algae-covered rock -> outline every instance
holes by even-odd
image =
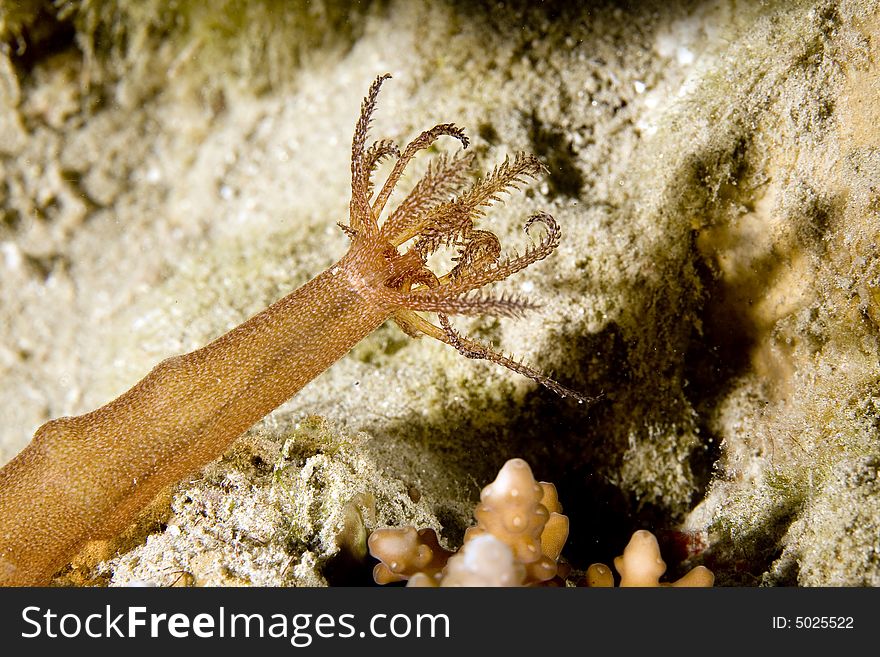
[[[439,122],[466,127],[481,171],[522,149],[546,163],[548,174],[491,209],[486,219],[504,244],[525,249],[524,219],[539,209],[552,213],[565,233],[557,253],[506,282],[503,289],[542,304],[541,310],[521,320],[455,319],[455,326],[518,356],[597,400],[581,407],[492,364],[464,359],[448,347],[383,326],[291,400],[244,435],[226,456],[158,501],[140,524],[115,542],[91,545],[58,582],[311,585],[369,581],[362,538],[379,524],[434,526],[448,548],[458,547],[478,492],[509,457],[525,458],[538,478],[556,483],[572,529],[565,556],[576,568],[613,558],[635,529],[648,528],[669,541],[687,533],[690,557],[711,567],[719,584],[876,584],[879,578],[877,493],[880,290],[878,244],[880,7],[873,1],[637,3],[627,10],[610,3],[404,3],[269,2],[174,3],[85,0],[26,4],[0,18],[0,405],[5,408],[0,460],[9,460],[46,419],[93,410],[128,388],[165,357],[200,347],[331,265],[348,247],[335,223],[348,217],[350,138],[366,88],[378,74],[390,72],[370,132],[402,143]],[[433,156],[418,157],[409,185]]]

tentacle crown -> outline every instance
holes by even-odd
[[[561,230],[554,218],[544,211],[532,215],[525,224],[526,233],[539,223],[544,229],[544,236],[523,253],[503,257],[500,242],[492,232],[476,228],[475,223],[493,203],[500,201],[503,193],[517,188],[546,169],[536,157],[521,152],[506,160],[473,185],[464,187],[472,158],[461,153],[448,157],[443,155],[428,168],[426,174],[380,226],[378,220],[406,167],[418,151],[430,147],[440,136],[453,136],[466,149],[470,142],[462,129],[452,124],[440,124],[421,133],[401,151],[389,140],[379,140],[366,149],[367,132],[383,81],[391,76],[383,74],[374,81],[363,104],[352,145],[352,193],[350,226],[340,226],[353,241],[352,252],[373,253],[362,262],[378,263],[377,252],[388,273],[373,294],[377,301],[393,309],[392,318],[410,336],[428,335],[450,345],[467,357],[491,361],[530,378],[563,396],[585,402],[588,398],[564,386],[536,370],[458,333],[450,324],[449,315],[493,315],[517,317],[538,306],[531,301],[510,296],[490,296],[478,292],[482,287],[505,279],[551,254],[560,244]],[[456,248],[455,267],[439,276],[426,266],[427,258],[444,246]],[[383,157],[397,158],[387,179],[373,198],[372,175]],[[420,314],[424,312],[437,313],[437,325]]]

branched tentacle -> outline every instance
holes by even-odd
[[[465,241],[460,243],[459,255],[454,258],[456,265],[447,276],[451,280],[456,280],[470,273],[495,265],[499,260],[501,253],[501,243],[493,233],[483,230],[473,230]]]
[[[459,202],[471,208],[490,205],[500,199],[499,193],[509,192],[511,188],[518,189],[520,184],[526,183],[525,176],[533,177],[546,170],[544,166],[537,157],[519,151],[511,162],[509,156],[489,174],[458,199]]]
[[[448,124],[440,124],[423,132],[407,145],[395,164],[384,185],[374,201],[372,209],[374,216],[378,217],[381,213],[394,188],[399,180],[405,168],[418,151],[428,148],[441,136],[446,135],[457,138],[466,149],[469,144],[469,140],[462,129],[450,123]]]
[[[393,155],[398,158],[400,154],[398,146],[390,140],[383,139],[373,143],[364,155],[364,169],[366,173],[366,183],[365,196],[370,200],[373,190],[372,175],[376,168],[384,158]]]
[[[541,212],[532,216],[526,223],[527,230],[537,222],[543,223],[548,232],[539,243],[531,246],[521,255],[512,256],[485,268],[468,271],[437,290],[421,288],[413,290],[412,294],[425,301],[432,300],[439,302],[444,298],[457,297],[489,284],[503,280],[551,254],[558,247],[562,231],[551,215]]]
[[[421,284],[433,289],[438,288],[441,284],[436,274],[426,267],[423,266],[419,269],[406,281],[402,287],[403,291],[408,292],[413,284]]]
[[[512,161],[508,158],[501,164],[495,167],[490,174],[478,182],[458,198],[438,206],[431,212],[425,216],[418,228],[418,239],[415,247],[424,255],[429,255],[442,246],[446,246],[466,238],[473,229],[474,221],[485,214],[483,208],[501,200],[501,194],[516,188],[525,181],[524,176],[534,176],[544,170],[543,164],[533,156],[519,152]]]
[[[472,339],[466,337],[456,331],[445,314],[439,312],[438,317],[442,328],[443,338],[438,338],[452,346],[461,354],[468,358],[488,360],[520,374],[548,388],[562,397],[572,397],[580,403],[586,403],[592,399],[560,384],[551,378],[521,362],[497,352],[485,345]]]
[[[439,205],[426,215],[418,232],[414,248],[422,257],[426,257],[433,253],[443,246],[450,246],[465,239],[468,234],[473,230],[474,216],[473,210],[454,201]]]
[[[439,158],[430,164],[425,174],[408,195],[390,215],[381,228],[381,234],[396,247],[418,234],[420,223],[432,208],[447,200],[467,179],[468,171],[474,159],[472,154],[457,154],[449,159],[444,153]]]
[[[358,235],[358,231],[346,224],[340,223],[342,222],[337,222],[337,225],[350,240],[354,241]]]
[[[398,303],[398,309],[394,316],[394,320],[403,331],[409,336],[413,338],[418,338],[425,334],[424,329],[425,325],[430,326],[430,323],[425,320],[413,311],[403,310]],[[413,284],[418,283],[433,288],[439,287],[440,283],[436,275],[426,267],[422,267],[413,274],[411,278],[404,283],[401,288],[401,292],[407,293]]]
[[[352,184],[352,193],[350,205],[350,227],[356,231],[364,230],[367,234],[371,234],[377,229],[371,210],[367,191],[368,185],[369,170],[365,165],[365,154],[364,149],[372,115],[375,109],[378,94],[383,82],[392,76],[389,74],[379,75],[372,84],[362,104],[360,116],[356,126],[352,144],[351,170]]]
[[[466,295],[449,297],[429,298],[413,295],[406,295],[399,302],[399,307],[405,308],[409,310],[427,312],[444,312],[449,314],[468,315],[492,315],[516,318],[524,316],[528,312],[538,309],[541,305],[512,295],[503,295],[498,297],[477,293],[466,294]],[[442,296],[445,285],[437,289]]]
[[[435,289],[439,287],[441,283],[436,274],[426,267],[422,260],[416,258],[409,265],[402,268],[397,272],[390,275],[387,282],[388,287],[403,295],[396,303],[402,303],[401,299],[407,297],[413,285],[418,285],[426,287],[430,289]],[[406,254],[409,256],[413,254]]]

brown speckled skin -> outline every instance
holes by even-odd
[[[88,414],[49,421],[37,431],[30,445],[0,471],[0,585],[43,584],[90,539],[112,536],[126,527],[134,517],[162,489],[221,455],[233,440],[261,418],[286,401],[381,324],[392,312],[387,306],[375,303],[355,279],[357,266],[371,260],[354,249],[340,263],[228,333],[199,350],[162,361],[141,382],[108,404]]]

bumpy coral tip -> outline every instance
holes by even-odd
[[[714,584],[714,574],[707,568],[703,566],[697,566],[691,570],[678,580],[672,583],[671,586],[678,587],[712,587]]]
[[[586,573],[586,587],[597,587],[606,588],[614,586],[614,580],[610,569],[602,563],[596,563],[589,566]]]

